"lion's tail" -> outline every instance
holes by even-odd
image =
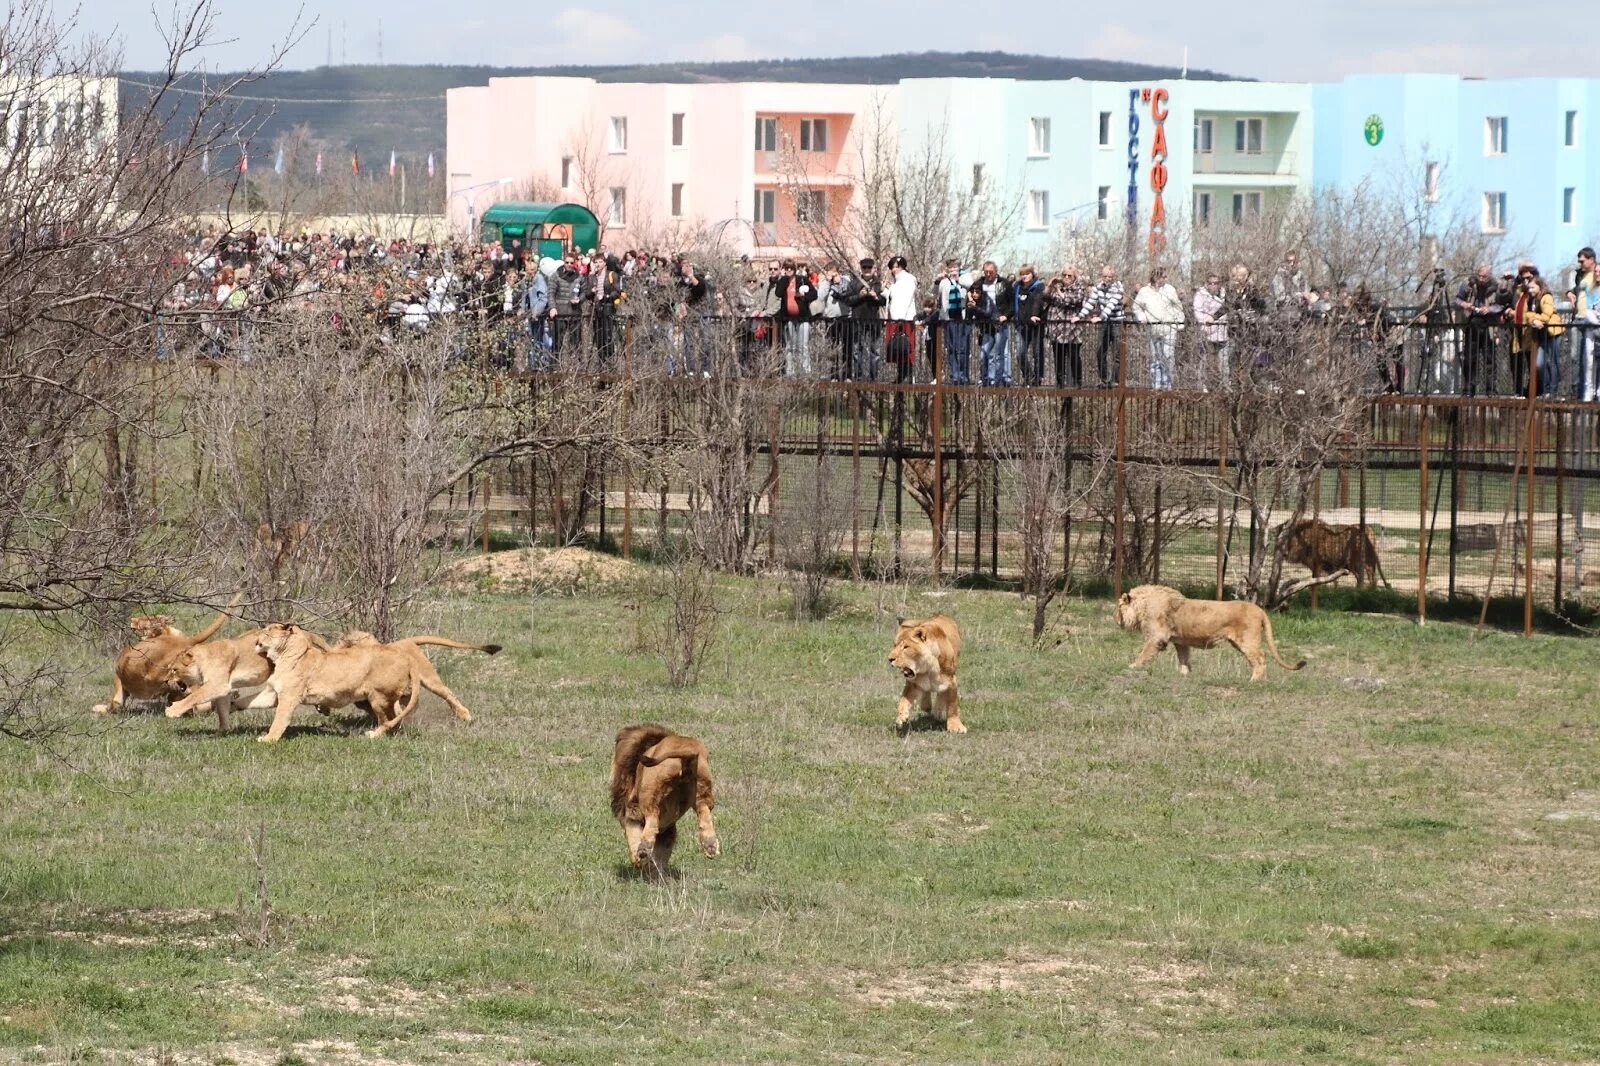
[[[1297,671],[1303,668],[1307,661],[1303,659],[1291,665],[1282,658],[1275,642],[1270,615],[1264,617],[1265,624],[1264,631],[1267,645],[1277,663],[1286,670]]]
[[[673,735],[670,729],[657,723],[645,723],[621,729],[617,734],[615,743],[611,782],[611,803],[614,815],[619,818],[623,817],[629,796],[633,789],[642,753],[665,738]]]
[[[475,644],[456,641],[445,637],[434,635],[423,635],[404,638],[400,642],[406,642],[416,645],[430,645],[465,650],[480,651],[490,655],[496,654],[503,649],[500,644]]]
[[[218,633],[229,617],[227,612],[237,605],[244,594],[240,592],[235,594],[226,607],[209,625],[189,638],[190,646],[198,645],[208,640]]]
[[[673,734],[647,751],[640,754],[640,762],[647,766],[655,766],[672,759],[682,760],[684,770],[695,775],[696,808],[714,808],[713,788],[707,748],[700,740]]]

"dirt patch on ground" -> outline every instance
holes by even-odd
[[[484,554],[461,560],[446,568],[441,577],[446,587],[461,590],[494,591],[535,591],[571,594],[624,584],[635,577],[637,566],[630,561],[578,547],[567,547],[559,549],[525,548]]]
[[[1190,1003],[1222,1007],[1220,994],[1207,986],[1203,969],[1171,960],[1154,965],[1132,961],[1114,964],[1062,957],[1028,957],[999,960],[982,960],[936,970],[856,979],[854,993],[857,998],[876,1007],[908,1002],[954,1010],[969,996],[999,993],[1029,996],[1101,998],[1112,984],[1145,1005],[1160,1006]]]

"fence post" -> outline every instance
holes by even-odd
[[[1533,356],[1527,356],[1530,394],[1534,398],[1530,406],[1530,416],[1528,422],[1528,445],[1526,511],[1525,519],[1524,572],[1524,635],[1527,639],[1532,637],[1534,590],[1534,556],[1533,547],[1537,457],[1539,430],[1536,371]]]
[[[1564,432],[1564,411],[1554,413],[1555,426],[1554,455],[1555,475],[1555,537],[1554,610],[1559,616],[1563,611],[1563,577],[1564,549],[1563,528],[1564,496],[1564,460],[1563,456]]]
[[[933,586],[939,588],[942,572],[944,528],[944,501],[942,441],[942,401],[944,390],[938,371],[940,359],[939,345],[942,331],[934,330],[935,345],[932,361],[935,378],[930,413],[930,432],[932,451],[932,500],[933,522],[932,552]]]
[[[779,420],[778,405],[774,401],[769,418],[769,441],[770,467],[768,497],[768,535],[769,563],[775,565],[777,560],[776,545],[776,531],[779,509],[778,500],[780,484],[779,443]]]
[[[1429,407],[1425,405],[1420,408],[1419,431],[1420,474],[1419,481],[1419,523],[1417,611],[1419,626],[1426,623],[1426,600],[1428,553],[1427,522],[1428,513],[1429,443]]]
[[[1225,416],[1219,419],[1218,482],[1216,520],[1216,600],[1222,600],[1224,593],[1225,571],[1225,546],[1224,495],[1226,491],[1227,451],[1227,420]],[[1229,500],[1230,506],[1236,506],[1236,501]]]
[[[1125,474],[1126,430],[1126,350],[1127,330],[1121,327],[1118,331],[1118,377],[1116,389],[1116,466],[1113,559],[1114,581],[1114,597],[1120,600],[1123,591],[1125,556],[1124,547],[1126,487]]]
[[[859,512],[860,494],[860,409],[857,396],[852,385],[849,392],[851,413],[852,477],[852,509],[851,520],[852,576],[860,579],[859,546],[860,516]]]

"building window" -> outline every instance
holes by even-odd
[[[58,101],[55,106],[55,119],[54,138],[57,144],[61,144],[66,141],[70,133],[70,104],[65,101]]]
[[[1576,187],[1565,187],[1562,193],[1562,224],[1574,224],[1576,219]]]
[[[684,183],[672,183],[670,193],[670,213],[672,217],[680,219],[683,215],[683,203]]]
[[[671,118],[671,147],[685,147],[685,113],[672,113]]]
[[[804,225],[826,221],[826,190],[816,189],[805,189],[795,192],[796,220]]]
[[[33,123],[33,147],[41,150],[46,147],[48,135],[49,115],[48,105],[41,101],[37,106]]]
[[[1245,154],[1261,154],[1263,150],[1264,134],[1264,121],[1261,117],[1235,120],[1235,152]]]
[[[753,222],[760,224],[773,224],[776,219],[776,191],[772,189],[763,189],[757,188],[754,194],[754,201]]]
[[[626,187],[610,187],[610,200],[607,212],[607,226],[620,228],[626,226]]]
[[[572,188],[575,158],[570,155],[562,157],[560,175],[560,188],[566,190]]]
[[[1208,191],[1197,191],[1194,195],[1194,220],[1196,225],[1201,226],[1207,225],[1211,222],[1212,202],[1212,193]]]
[[[773,117],[757,117],[755,121],[755,151],[776,152],[777,136],[777,119]]]
[[[984,197],[986,193],[986,182],[985,163],[974,163],[972,169],[972,197],[976,199]]]
[[[1097,191],[1096,214],[1097,220],[1106,221],[1109,217],[1111,186],[1099,186]]]
[[[1215,119],[1210,117],[1196,117],[1194,128],[1194,149],[1195,153],[1211,154],[1214,150],[1214,135]]]
[[[1046,117],[1035,117],[1030,119],[1030,131],[1029,152],[1030,156],[1048,156],[1051,150],[1050,145],[1050,119]]]
[[[1508,117],[1501,116],[1485,118],[1484,151],[1485,155],[1503,155],[1507,153],[1508,133]]]
[[[1098,115],[1098,145],[1103,148],[1111,147],[1112,123],[1112,111],[1101,111]]]
[[[615,153],[625,153],[628,149],[628,122],[626,117],[617,116],[610,119],[610,152]]]
[[[1047,190],[1031,190],[1028,195],[1028,218],[1027,225],[1029,229],[1039,230],[1048,228],[1050,216],[1049,207],[1049,194]]]
[[[1564,147],[1576,147],[1578,142],[1578,111],[1568,109],[1565,113],[1564,122]]]
[[[1262,204],[1262,193],[1258,191],[1250,192],[1237,192],[1232,195],[1232,221],[1237,224],[1258,220],[1261,214]]]
[[[1506,194],[1502,192],[1486,192],[1483,196],[1483,207],[1482,230],[1486,233],[1503,233],[1505,229],[1506,209]]]
[[[15,145],[19,149],[25,148],[28,142],[29,120],[30,107],[25,102],[16,109]]]
[[[820,118],[813,119],[802,119],[800,123],[800,150],[819,153],[828,151],[828,120]]]
[[[1438,202],[1439,198],[1440,166],[1439,162],[1425,162],[1425,178],[1424,187],[1425,199],[1429,202]]]

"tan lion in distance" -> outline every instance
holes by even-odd
[[[370,737],[380,737],[396,729],[414,709],[423,687],[444,699],[460,721],[471,721],[471,712],[442,681],[433,665],[416,645],[424,643],[481,650],[493,655],[500,650],[499,645],[469,645],[434,636],[415,637],[383,645],[359,631],[346,636],[359,642],[327,649],[314,635],[293,624],[274,623],[264,628],[257,637],[257,650],[274,665],[267,683],[275,695],[276,711],[269,729],[258,740],[269,743],[280,739],[296,706],[305,702],[327,710],[365,701],[378,723],[367,732]]]
[[[622,729],[616,736],[610,786],[611,808],[625,834],[630,862],[651,881],[666,877],[677,836],[676,823],[691,809],[696,812],[698,840],[702,851],[709,859],[721,853],[712,814],[716,802],[706,746],[697,739],[676,734],[660,724],[648,723]]]
[[[1392,587],[1382,569],[1378,550],[1370,529],[1357,525],[1329,524],[1317,518],[1307,518],[1286,526],[1280,533],[1279,542],[1284,561],[1309,568],[1314,578],[1343,569],[1354,575],[1358,589],[1369,584],[1375,586],[1380,578],[1386,587]]]
[[[897,708],[896,728],[904,732],[908,727],[913,703],[917,703],[923,711],[931,710],[936,720],[943,721],[949,733],[968,732],[959,715],[956,673],[961,644],[960,630],[955,620],[943,613],[923,620],[900,620],[889,663],[906,678]]]
[[[1280,656],[1273,637],[1271,623],[1265,611],[1257,605],[1241,601],[1190,600],[1176,589],[1158,585],[1140,585],[1123,594],[1115,610],[1115,620],[1120,629],[1138,628],[1145,642],[1129,669],[1145,665],[1171,643],[1178,660],[1180,674],[1189,674],[1189,650],[1230,644],[1242,653],[1252,668],[1251,681],[1264,679],[1268,663],[1262,651],[1263,638],[1277,664],[1289,670],[1300,670],[1305,664],[1304,659],[1292,665]]]

